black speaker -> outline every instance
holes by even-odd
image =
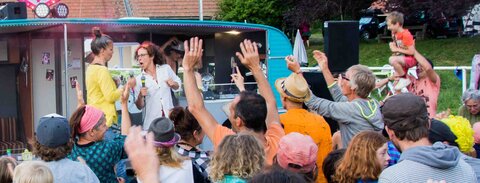
[[[328,63],[329,67],[332,72],[345,72],[350,66],[355,65],[359,63],[359,25],[358,21],[326,21],[324,24],[324,51],[328,59]]]
[[[7,3],[0,3],[0,20],[15,19],[25,19],[27,18],[27,14],[26,3],[24,2],[9,2]]]
[[[318,72],[304,72],[303,75],[309,85],[310,88],[314,95],[318,97],[333,101],[333,99],[328,89],[326,82],[322,73]],[[338,130],[338,122],[330,118],[324,117],[328,124],[329,124],[332,134]]]

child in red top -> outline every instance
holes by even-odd
[[[406,78],[406,76],[408,69],[417,65],[417,61],[414,59],[413,55],[415,51],[414,44],[414,40],[412,34],[408,30],[403,28],[403,24],[404,20],[402,13],[394,11],[387,16],[387,25],[388,29],[392,32],[392,36],[393,42],[390,42],[389,46],[393,54],[389,59],[389,63],[394,69],[396,74],[400,79],[397,84],[398,85],[394,88],[399,90],[404,87],[410,84]]]

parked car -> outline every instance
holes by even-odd
[[[360,38],[364,39],[365,40],[377,37],[378,34],[383,34],[386,28],[386,20],[385,22],[386,15],[382,13],[384,12],[378,11],[368,11],[368,9],[364,16],[361,17],[359,21],[359,28]]]
[[[439,15],[434,15],[425,10],[419,10],[405,16],[404,27],[415,26],[427,24],[427,28],[426,32],[429,36],[434,38],[441,37],[458,36],[462,34],[463,28],[463,23],[460,17],[451,16],[447,18],[443,13],[437,14]],[[413,31],[412,34],[416,34]]]

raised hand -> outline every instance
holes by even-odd
[[[252,71],[256,69],[261,69],[260,65],[260,61],[257,44],[247,39],[244,40],[244,41],[240,43],[241,53],[236,51],[236,55],[244,66],[248,68],[251,72]]]
[[[313,52],[313,56],[314,58],[317,62],[320,70],[328,69],[328,59],[325,54],[325,53],[322,52],[318,50],[314,50]]]
[[[128,103],[129,96],[131,87],[129,84],[127,84],[122,93],[121,98],[121,103],[124,104]]]
[[[134,88],[136,85],[136,79],[134,78],[129,78],[127,82],[127,86],[130,88]]]
[[[142,182],[158,182],[158,178],[159,162],[158,157],[156,153],[156,149],[153,144],[154,144],[153,135],[151,132],[146,135],[146,141],[141,134],[141,127],[131,127],[127,137],[125,140],[125,144],[124,146],[130,160],[133,168]]]
[[[190,41],[186,40],[184,43],[185,52],[182,64],[184,70],[193,70],[195,66],[200,60],[203,54],[203,40],[196,37],[194,38],[190,38]]]
[[[236,72],[235,74],[231,74],[232,80],[231,78],[232,83],[233,81],[237,87],[240,91],[244,91],[245,89],[244,82],[244,78],[241,73],[237,65],[236,68]]]
[[[285,59],[287,64],[287,68],[291,71],[295,73],[297,73],[301,72],[300,65],[297,61],[293,56],[289,56],[285,57]]]
[[[83,96],[83,92],[80,87],[80,83],[76,80],[74,81],[76,82],[75,86],[77,98],[77,107],[85,105],[85,102]]]

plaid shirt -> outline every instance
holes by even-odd
[[[390,157],[390,159],[388,163],[388,167],[392,166],[393,165],[397,164],[397,163],[399,159],[401,154],[397,148],[394,145],[392,141],[388,141],[387,144],[388,148],[387,152]]]
[[[190,157],[193,163],[198,170],[206,177],[208,177],[208,172],[207,168],[210,161],[210,158],[208,153],[204,151],[197,151],[197,149],[196,148],[192,148],[190,151],[183,148],[177,144],[176,147],[177,151],[180,155]]]

